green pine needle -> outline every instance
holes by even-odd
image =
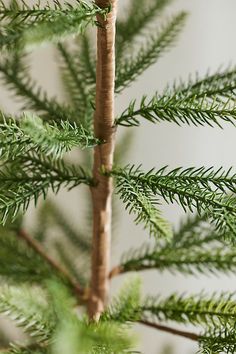
[[[101,354],[126,353],[131,350],[133,343],[132,339],[128,333],[121,326],[114,322],[99,321],[98,323],[88,320],[85,316],[82,318],[77,315],[74,310],[74,300],[59,283],[51,283],[49,289],[51,293],[51,299],[58,321],[58,323],[53,340],[50,353],[55,354],[67,353],[74,354],[78,353],[91,354]]]

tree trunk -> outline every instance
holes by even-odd
[[[98,320],[104,309],[108,294],[109,284],[110,248],[111,229],[112,207],[112,178],[101,174],[101,169],[105,169],[109,171],[112,167],[113,161],[115,138],[114,117],[114,94],[115,72],[115,33],[116,11],[117,0],[97,0],[96,5],[103,7],[112,4],[112,10],[107,16],[105,20],[99,16],[98,20],[101,26],[97,30],[97,52],[96,85],[96,107],[94,119],[94,129],[96,137],[103,139],[105,143],[96,147],[94,153],[94,159],[93,176],[96,182],[96,186],[91,188],[93,208],[93,229],[92,270],[90,294],[88,308],[88,312],[91,319]]]

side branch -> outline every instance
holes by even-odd
[[[198,341],[200,336],[196,334],[195,333],[178,330],[173,328],[161,325],[147,321],[143,320],[138,321],[140,324],[148,326],[162,331],[183,337],[194,341]]]
[[[37,253],[54,269],[55,269],[58,274],[66,280],[80,297],[84,295],[84,291],[83,290],[75,279],[68,273],[66,269],[65,269],[46,253],[44,249],[39,242],[28,235],[25,230],[21,229],[17,231],[17,236],[21,239],[25,241],[29,247],[30,247]]]
[[[123,267],[121,265],[117,265],[119,266],[115,266],[110,272],[109,275],[109,279],[113,279],[112,278],[125,272]]]

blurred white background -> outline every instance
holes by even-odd
[[[188,10],[189,15],[185,29],[180,36],[175,47],[167,53],[121,96],[117,98],[116,108],[118,112],[122,111],[133,98],[140,98],[143,93],[151,97],[156,90],[160,90],[175,79],[181,78],[186,79],[190,73],[198,73],[204,75],[208,69],[212,71],[217,70],[221,64],[225,67],[230,63],[236,64],[236,19],[236,0],[176,0],[168,9],[168,14],[172,14],[179,10]],[[200,128],[190,127],[179,127],[173,124],[162,123],[155,125],[144,122],[139,128],[135,128],[134,146],[130,155],[129,162],[137,164],[143,163],[145,169],[167,165],[173,168],[179,166],[223,166],[227,167],[236,165],[236,130],[230,125],[225,124],[224,129],[204,127]],[[168,273],[160,274],[153,271],[143,274],[145,292],[168,294],[174,291],[198,292],[203,289],[208,292],[216,290],[235,290],[235,277],[208,278],[204,277],[196,278],[190,277],[172,276]],[[143,327],[137,326],[140,336],[139,349],[145,354],[159,354],[164,345],[172,345],[175,354],[190,354],[196,352],[196,345],[189,340],[180,338]],[[61,86],[55,63],[55,55],[51,48],[43,47],[33,52],[32,57],[33,75],[42,86],[46,87],[49,94],[56,94],[62,98]],[[125,250],[143,243],[149,237],[142,229],[133,224],[133,217],[123,212],[115,247],[112,257],[112,264],[117,264],[121,253]],[[70,209],[70,214],[74,216],[76,221],[78,198],[77,192],[70,192],[69,199],[65,202],[65,193],[59,194],[59,200]],[[15,102],[2,87],[0,94],[0,107],[11,112],[18,110]],[[166,217],[177,225],[182,214],[176,205],[163,207]],[[125,280],[123,276],[112,281],[113,291]],[[126,0],[120,0],[121,12]]]

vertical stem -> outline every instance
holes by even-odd
[[[93,177],[97,183],[96,186],[91,188],[93,208],[93,238],[91,288],[88,309],[89,316],[93,319],[98,320],[104,309],[108,294],[109,283],[110,245],[111,232],[112,194],[112,178],[101,174],[101,168],[108,170],[112,169],[115,139],[114,116],[114,94],[115,72],[115,32],[116,10],[117,0],[95,0],[98,6],[105,7],[111,4],[113,9],[107,16],[106,20],[98,16],[98,20],[101,25],[97,30],[97,57],[96,80],[96,107],[94,119],[94,129],[96,137],[104,140],[106,143],[95,147],[94,154],[94,158]]]

